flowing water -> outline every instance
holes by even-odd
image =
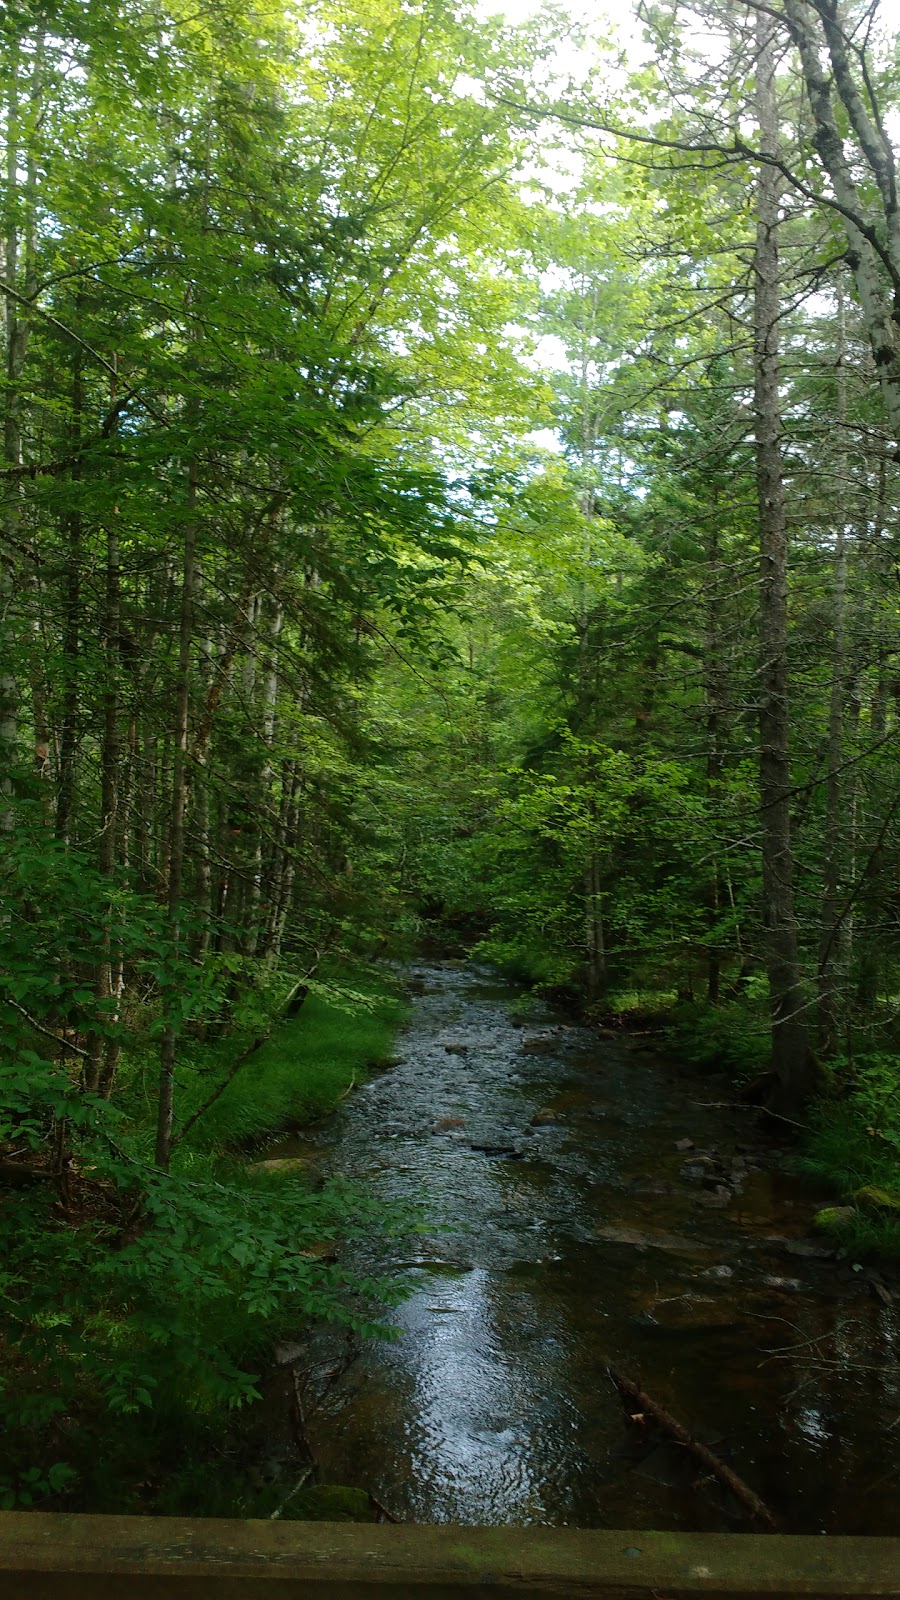
[[[827,1197],[783,1171],[750,1114],[720,1108],[728,1086],[683,1070],[641,1037],[601,1037],[543,1007],[515,1015],[522,996],[483,967],[445,960],[415,966],[413,1014],[398,1047],[402,1060],[350,1097],[325,1134],[284,1143],[277,1154],[307,1154],[392,1201],[426,1204],[427,1232],[359,1265],[392,1267],[412,1290],[393,1316],[400,1333],[392,1343],[372,1342],[327,1393],[310,1427],[323,1478],[367,1486],[402,1519],[423,1522],[724,1529],[752,1527],[739,1503],[706,1479],[684,1452],[630,1424],[606,1371],[611,1362],[719,1453],[772,1509],[785,1532],[898,1533],[900,1420],[897,1310],[883,1282],[809,1233],[809,1218]]]

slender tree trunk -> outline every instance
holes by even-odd
[[[607,987],[607,966],[602,909],[600,861],[596,843],[592,840],[587,864],[584,874],[585,916],[585,948],[587,973],[586,996],[589,1004],[600,999]],[[596,806],[591,802],[592,823],[596,828]]]
[[[778,234],[781,177],[774,167],[763,162],[758,176],[754,314],[755,420],[760,556],[760,788],[764,935],[772,1020],[772,1063],[779,1103],[795,1108],[803,1104],[813,1089],[813,1066],[807,1042],[795,915],[790,807],[788,677],[787,542],[779,396],[779,330],[780,298]],[[759,12],[757,20],[757,114],[762,149],[774,154],[778,146],[774,30],[769,15]]]
[[[877,926],[882,914],[884,895],[883,852],[877,844],[887,797],[880,797],[877,786],[874,795],[868,794],[857,810],[856,824],[860,854],[867,863],[865,882],[853,908],[858,919],[855,930],[856,1004],[864,1010],[871,1010],[876,1003],[881,979],[885,948]],[[873,622],[876,651],[876,666],[869,713],[869,733],[872,743],[882,741],[887,731],[894,619],[892,600],[890,620],[886,629],[878,606]],[[887,502],[887,451],[882,443],[879,460],[872,540],[876,570],[886,585],[893,589],[892,558],[883,551]]]
[[[173,749],[171,814],[168,835],[168,885],[167,900],[173,965],[177,962],[181,938],[181,909],[185,852],[185,820],[189,784],[187,769],[196,560],[196,536],[197,465],[192,459],[188,475],[188,503],[184,542],[179,637],[178,680]],[[174,1108],[174,1071],[178,1031],[176,1019],[177,979],[173,973],[164,1000],[166,1015],[161,1047],[155,1160],[166,1171],[170,1161]]]
[[[826,799],[820,952],[817,975],[818,999],[819,1051],[824,1060],[835,1055],[839,1044],[838,989],[846,946],[846,930],[841,895],[847,852],[848,817],[844,811],[844,703],[847,674],[846,618],[847,598],[847,534],[842,485],[837,497],[838,511],[833,575],[832,604],[833,624],[828,722]],[[839,434],[837,461],[843,479],[848,468],[845,442],[846,414],[846,374],[845,303],[842,289],[839,285],[836,364]]]
[[[107,524],[104,622],[104,675],[102,705],[101,777],[101,805],[98,853],[98,871],[109,887],[110,899],[106,907],[104,933],[96,984],[96,996],[100,1013],[109,1022],[114,1021],[112,1003],[114,996],[112,914],[111,893],[116,866],[118,807],[118,789],[120,776],[119,683],[121,620],[121,582],[118,526],[113,512]],[[84,1074],[85,1086],[93,1090],[100,1087],[101,1075],[112,1082],[117,1064],[117,1051],[110,1056],[111,1039],[107,1040],[105,1030],[93,1033],[88,1042],[88,1058]],[[104,1052],[108,1058],[105,1073],[102,1065]]]
[[[3,491],[3,539],[0,551],[0,744],[0,793],[6,802],[0,806],[0,831],[10,832],[15,823],[10,801],[14,791],[12,775],[18,755],[19,690],[16,667],[17,645],[17,600],[21,510],[21,483],[15,475],[5,480]],[[12,295],[4,296],[4,350],[5,390],[3,416],[3,456],[6,467],[16,469],[23,461],[20,381],[28,341],[28,324],[19,302]],[[6,113],[5,183],[9,220],[4,241],[3,264],[5,281],[11,290],[20,289],[20,230],[15,211],[19,188],[20,146],[20,44],[15,42]]]
[[[276,601],[268,618],[265,671],[263,676],[261,707],[262,736],[265,755],[260,780],[260,803],[264,808],[268,804],[275,774],[272,759],[275,731],[278,690],[278,645],[283,623],[283,607]],[[263,859],[262,838],[258,831],[254,851],[253,872],[249,895],[247,949],[249,954],[255,954],[264,940],[262,897],[263,885]]]
[[[710,521],[705,563],[707,587],[704,633],[704,682],[706,753],[706,786],[710,804],[714,812],[718,802],[723,763],[721,743],[725,693],[725,678],[721,634],[722,591],[720,585],[717,497],[713,515]],[[721,958],[718,929],[721,903],[721,872],[718,854],[714,853],[710,866],[707,911],[709,938],[707,950],[707,1002],[715,1005],[720,998],[721,976]]]
[[[67,545],[62,642],[63,676],[61,723],[59,741],[59,768],[56,813],[56,834],[63,841],[69,840],[75,789],[78,738],[81,608],[82,520],[78,505],[73,505],[63,519]],[[73,358],[72,385],[72,415],[69,434],[74,459],[69,479],[74,487],[80,482],[81,470],[78,454],[81,438],[84,400],[82,361],[80,348]]]

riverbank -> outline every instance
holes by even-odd
[[[178,1129],[226,1082],[223,1092],[177,1143],[170,1174],[152,1165],[152,1040],[122,1059],[117,1109],[89,1101],[76,1155],[59,1181],[42,1182],[44,1167],[20,1165],[31,1181],[0,1197],[0,1221],[9,1274],[5,1291],[16,1337],[3,1346],[5,1451],[0,1470],[0,1503],[43,1509],[207,1515],[269,1515],[273,1509],[252,1473],[264,1385],[276,1341],[321,1317],[364,1331],[379,1314],[378,1292],[333,1259],[340,1243],[388,1225],[384,1207],[373,1204],[362,1186],[314,1183],[295,1168],[288,1181],[260,1181],[253,1159],[275,1135],[325,1118],[386,1058],[406,1008],[398,983],[373,972],[333,974],[310,993],[298,1015],[281,1023],[227,1084],[228,1071],[247,1046],[239,1031],[212,1046],[194,1039],[177,1061]]]
[[[830,1202],[820,1212],[818,1228],[863,1261],[900,1266],[900,1105],[895,1078],[897,1054],[889,1049],[889,1036],[880,1038],[880,1048],[865,1048],[865,1040],[858,1040],[852,1060],[840,1053],[822,1070],[822,1090],[801,1123],[784,1124],[791,1145],[787,1162],[823,1185]],[[769,1025],[766,995],[754,992],[712,1004],[688,1001],[668,993],[623,991],[594,1009],[593,1025],[625,1036],[644,1033],[689,1066],[714,1076],[728,1075],[728,1096],[736,1103],[765,1076],[769,1063]]]
[[[262,1148],[268,1140],[291,1128],[308,1125],[330,1115],[350,1090],[366,1081],[371,1071],[391,1058],[394,1038],[408,1010],[400,984],[370,969],[364,973],[341,971],[308,994],[298,1014],[277,1024],[268,1040],[255,1054],[191,1131],[183,1147],[184,1158],[192,1162],[203,1155],[232,1162],[244,1153]],[[240,1054],[245,1042],[238,1034],[213,1050],[197,1042],[187,1046],[188,1057],[202,1058],[207,1069],[205,1082],[228,1075],[229,1063]],[[190,1092],[183,1097],[185,1122],[209,1093],[200,1074],[189,1074]]]

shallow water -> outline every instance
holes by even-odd
[[[895,1465],[900,1442],[900,1391],[896,1307],[878,1300],[867,1271],[812,1253],[827,1248],[809,1234],[809,1216],[827,1197],[777,1169],[752,1115],[702,1106],[727,1094],[722,1084],[682,1072],[641,1038],[603,1038],[540,1007],[517,1017],[520,994],[472,963],[418,963],[412,1017],[397,1048],[403,1060],[348,1099],[323,1139],[287,1141],[278,1153],[306,1153],[393,1201],[426,1203],[429,1233],[358,1265],[392,1267],[412,1289],[393,1317],[401,1332],[395,1342],[370,1344],[324,1399],[310,1427],[323,1479],[367,1486],[404,1521],[750,1530],[741,1505],[697,1474],[677,1448],[645,1440],[640,1425],[628,1426],[606,1370],[611,1361],[720,1454],[772,1509],[785,1532],[900,1533]]]

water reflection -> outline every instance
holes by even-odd
[[[401,1046],[403,1061],[345,1104],[331,1134],[331,1169],[366,1180],[390,1200],[426,1202],[430,1234],[394,1255],[414,1291],[397,1312],[398,1340],[368,1348],[327,1401],[316,1425],[316,1446],[327,1477],[367,1485],[403,1516],[422,1521],[718,1528],[747,1527],[739,1508],[664,1455],[640,1461],[633,1453],[605,1370],[612,1360],[721,1453],[774,1509],[787,1531],[883,1533],[896,1521],[898,1494],[885,1468],[900,1432],[900,1373],[895,1360],[895,1309],[878,1303],[859,1274],[815,1254],[806,1223],[819,1197],[770,1166],[749,1120],[689,1102],[724,1098],[723,1090],[698,1089],[640,1042],[601,1039],[544,1011],[510,1018],[518,996],[475,967],[437,964],[418,968],[422,989]],[[685,1138],[703,1177],[686,1177]]]

